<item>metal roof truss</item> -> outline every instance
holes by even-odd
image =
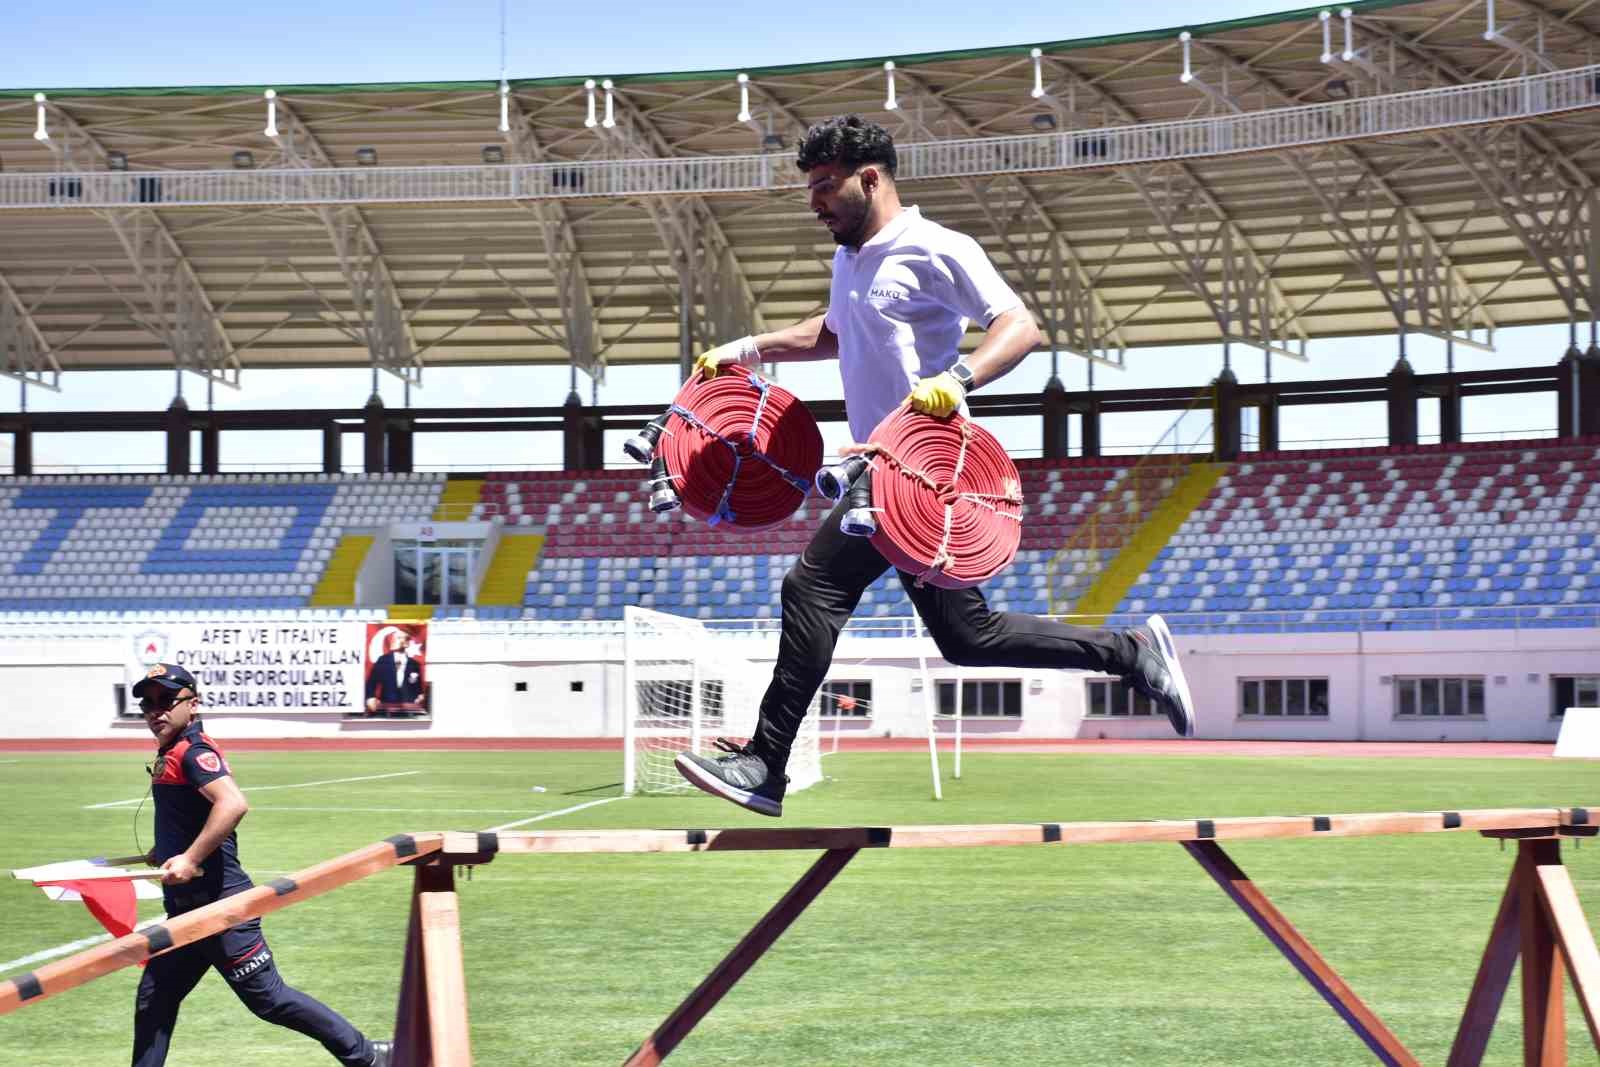
[[[179,369],[187,369],[208,379],[237,389],[241,366],[231,341],[184,251],[155,209],[101,208],[93,212],[111,226],[133,268],[145,301],[138,303],[101,275],[107,285],[127,307],[132,320],[169,348]],[[40,103],[55,119],[55,133],[35,138],[46,142],[64,170],[74,174],[88,172],[95,164],[104,169],[110,162],[105,148],[59,105]],[[44,110],[40,110],[40,133],[46,133]],[[64,176],[55,180],[69,184],[82,179]]]

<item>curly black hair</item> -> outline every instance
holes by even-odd
[[[847,115],[833,118],[811,126],[799,145],[796,161],[799,171],[808,172],[816,166],[837,163],[853,170],[865,164],[879,164],[893,177],[897,167],[897,156],[892,137],[887,130],[856,115]]]

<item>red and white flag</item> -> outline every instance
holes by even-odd
[[[131,933],[137,921],[137,899],[160,899],[159,871],[131,871],[119,866],[110,865],[104,858],[60,862],[13,871],[13,878],[34,882],[50,899],[60,902],[83,902],[91,914],[115,938]]]

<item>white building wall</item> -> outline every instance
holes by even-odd
[[[1200,737],[1218,739],[1554,741],[1560,723],[1550,717],[1550,675],[1600,673],[1600,630],[1540,629],[1340,634],[1177,635],[1197,705]],[[206,715],[207,729],[220,739],[282,737],[494,738],[499,737],[620,737],[624,726],[621,639],[502,639],[459,634],[442,625],[430,636],[429,661],[434,713],[431,721],[345,719],[338,711],[213,712]],[[125,680],[126,639],[8,640],[0,643],[0,739],[143,737],[141,722],[115,716],[114,689]],[[930,677],[1016,679],[1023,685],[1022,719],[966,719],[967,734],[1025,738],[1170,738],[1165,719],[1088,718],[1084,673],[993,668],[957,671],[935,658],[929,664]],[[839,644],[832,677],[873,682],[871,722],[846,722],[849,735],[925,737],[927,712],[917,656],[933,646],[913,639],[845,637]],[[1396,720],[1392,676],[1483,676],[1486,714],[1482,719]],[[1238,713],[1240,679],[1255,677],[1328,677],[1330,713],[1325,719],[1242,719]],[[742,637],[728,649],[768,670],[776,649],[776,635]]]

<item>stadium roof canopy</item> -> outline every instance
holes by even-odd
[[[183,366],[228,381],[243,367],[376,365],[414,379],[425,366],[569,361],[598,375],[607,365],[675,361],[697,345],[795,321],[825,304],[831,241],[809,212],[792,163],[793,142],[810,122],[852,111],[888,126],[902,147],[902,199],[981,240],[1036,311],[1055,349],[1116,364],[1128,347],[1232,341],[1295,355],[1308,338],[1417,332],[1483,344],[1499,326],[1591,319],[1600,139],[1600,4],[1592,0],[1373,0],[1206,25],[1084,40],[737,70],[476,82],[89,89],[0,90],[0,371],[49,385],[61,370]]]

